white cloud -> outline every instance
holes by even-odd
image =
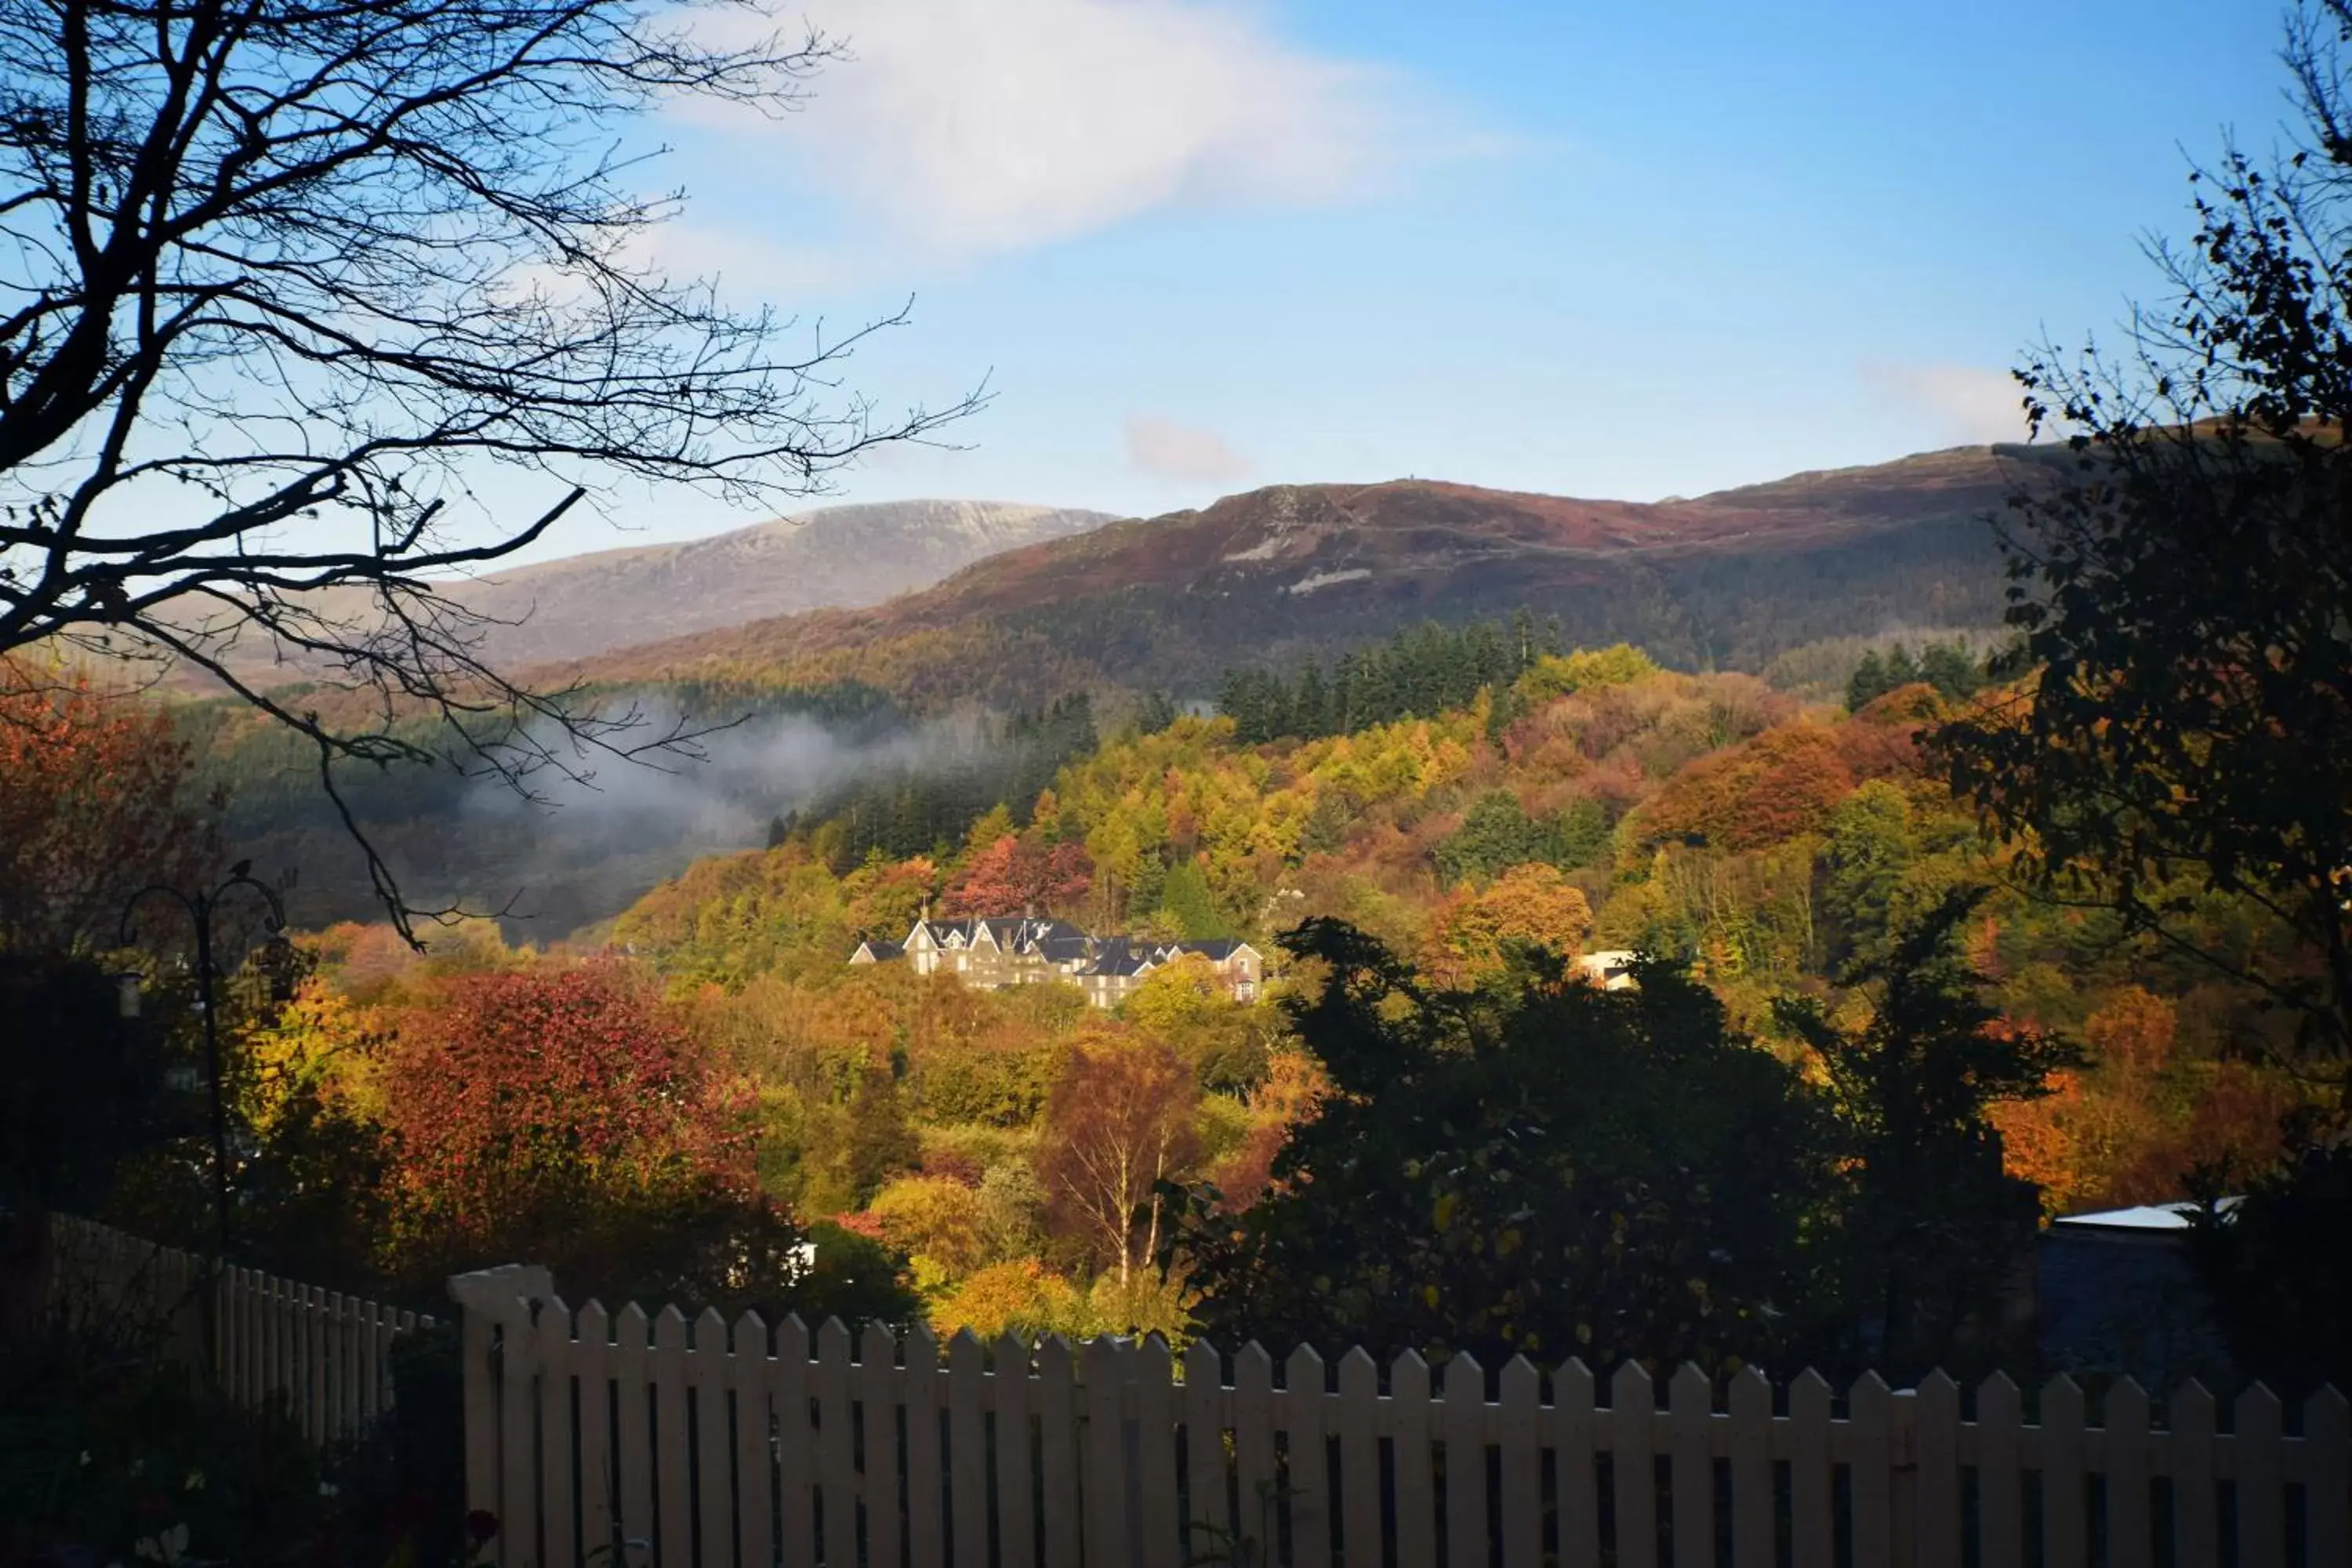
[[[1229,481],[1248,474],[1251,465],[1215,431],[1153,416],[1136,414],[1124,421],[1124,438],[1128,462],[1134,468],[1155,478],[1189,481]]]
[[[1312,55],[1276,37],[1257,6],[1234,0],[817,0],[812,18],[849,52],[814,79],[801,112],[764,120],[738,111],[726,123],[802,178],[831,189],[898,237],[946,256],[994,253],[1075,237],[1163,206],[1324,204],[1377,191],[1413,146],[1423,150],[1436,139],[1426,126],[1409,132],[1411,91],[1392,70]]]
[[[2022,390],[2007,371],[1971,365],[1865,363],[1859,368],[1864,383],[1881,395],[1901,401],[1936,420],[1943,437],[1958,445],[2025,441],[2029,435],[2021,407]]]

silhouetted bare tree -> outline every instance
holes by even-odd
[[[722,304],[708,283],[673,281],[646,244],[680,197],[639,195],[631,122],[679,98],[781,113],[831,50],[819,36],[779,37],[757,3],[668,5],[629,0],[0,0],[0,650],[45,643],[194,666],[310,742],[330,794],[340,764],[444,762],[530,791],[535,771],[689,745],[689,736],[511,682],[477,658],[481,625],[435,584],[535,542],[596,485],[629,479],[697,485],[745,503],[817,490],[830,470],[877,443],[923,439],[974,401],[879,419],[835,374],[858,341],[904,312],[839,338]],[[528,518],[482,519],[468,481],[498,465],[546,483]],[[330,691],[289,700],[254,676],[284,661]],[[368,848],[376,890],[409,926],[391,870]]]

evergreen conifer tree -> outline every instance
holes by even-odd
[[[1857,711],[1890,689],[1885,666],[1876,650],[1873,649],[1865,653],[1850,679],[1846,701],[1849,710]]]

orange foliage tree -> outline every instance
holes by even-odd
[[[1198,1154],[1197,1090],[1192,1074],[1171,1048],[1100,1036],[1074,1048],[1046,1109],[1037,1165],[1054,1220],[1111,1267],[1122,1287],[1129,1283],[1138,1261],[1156,1254],[1163,1217],[1158,1184],[1189,1177]]]
[[[1457,892],[1440,905],[1433,920],[1431,942],[1424,954],[1423,971],[1440,984],[1463,987],[1502,972],[1508,947],[1516,943],[1542,948],[1569,958],[1581,951],[1592,933],[1593,917],[1586,898],[1557,868],[1541,862],[1513,867],[1479,893]]]
[[[1740,748],[1706,758],[1684,769],[1643,811],[1643,826],[1651,839],[1691,838],[1725,849],[1756,848],[1821,828],[1830,811],[1856,783],[1842,752],[1837,735],[1826,726],[1798,724],[1769,731]]]
[[[1316,1115],[1329,1089],[1329,1080],[1318,1061],[1302,1050],[1276,1050],[1270,1055],[1265,1077],[1249,1091],[1246,1101],[1251,1121],[1243,1140],[1216,1163],[1210,1179],[1219,1193],[1219,1212],[1235,1212],[1248,1208],[1265,1194],[1281,1189],[1274,1174],[1274,1164],[1297,1126]]]
[[[189,785],[190,751],[164,710],[103,689],[85,671],[48,670],[24,658],[0,658],[0,949],[63,952],[112,944],[124,899],[150,882],[192,889],[213,867],[218,852],[213,821],[221,802],[194,799]]]

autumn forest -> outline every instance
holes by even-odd
[[[1933,163],[2007,127],[1823,122],[1777,153],[1775,116],[1843,111],[1894,66],[1782,58],[1840,88],[1609,150],[1589,129],[1414,125],[1349,94],[1422,99],[1417,74],[1276,38],[1380,9],[1070,1],[1024,28],[1012,7],[871,6],[875,47],[610,0],[125,0],[0,12],[0,1563],[442,1563],[652,1562],[759,1558],[772,1479],[778,1560],[860,1561],[919,1563],[985,1561],[992,1519],[1107,1561],[1130,1493],[1155,1563],[1196,1545],[1176,1495],[1226,1517],[1207,1563],[1328,1562],[1339,1496],[1350,1565],[1445,1516],[1449,1560],[1503,1561],[1628,1562],[1773,1547],[1902,1525],[1927,1561],[1996,1561],[2032,1511],[2053,1561],[2221,1561],[2213,1542],[2341,1542],[2352,1328],[2352,0],[2291,6],[2281,141],[2200,161],[2120,338],[1951,350],[2018,303],[1990,283],[2103,254],[2070,227],[2134,186],[2095,106],[2170,107],[2105,40],[2063,51],[2068,158]],[[1490,248],[1453,227],[1511,180],[1611,181],[1684,140],[1750,212],[1628,205],[1605,228],[1536,228],[1559,193],[1516,185]],[[906,369],[901,264],[971,315],[956,353],[1050,354],[903,403],[854,383]],[[639,182],[671,134],[741,208],[707,227]],[[1003,472],[1126,510],[873,497]],[[1968,104],[2049,62],[2009,47],[1965,90],[1923,67],[1912,103]],[[1564,102],[1536,6],[1486,68],[1545,71],[1517,99]],[[224,1371],[261,1310],[305,1394]],[[1150,399],[1244,387],[1233,442]],[[1727,14],[1664,52],[1785,86],[1718,37]],[[1069,34],[1086,50],[971,92],[969,75]],[[823,249],[830,181],[889,184]],[[895,297],[846,326],[818,308],[874,270]],[[1286,206],[1260,249],[1182,247]],[[1147,246],[1099,236],[1167,204]],[[1397,170],[1353,167],[1386,125]],[[782,140],[841,113],[848,142]]]

